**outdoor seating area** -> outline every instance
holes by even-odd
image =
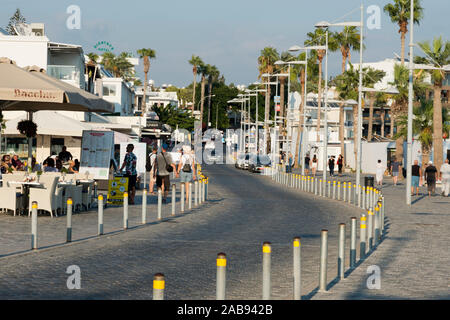
[[[45,172],[41,174],[18,171],[1,175],[0,200],[0,209],[3,213],[17,215],[30,215],[33,201],[38,202],[38,214],[48,214],[52,217],[66,214],[67,204],[67,199],[72,198],[73,204],[73,211],[78,212],[90,209],[95,198],[94,191],[94,180],[90,178],[88,174],[68,174],[57,172]]]

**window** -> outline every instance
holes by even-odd
[[[28,139],[26,138],[12,138],[7,137],[6,140],[6,147],[5,154],[17,154],[21,160],[27,159],[28,153]],[[36,154],[36,138],[32,138],[32,150],[33,154]]]
[[[58,155],[62,150],[62,148],[64,145],[64,138],[52,138],[51,141],[50,155],[54,154]]]
[[[103,84],[103,96],[116,96],[116,86],[112,84]]]

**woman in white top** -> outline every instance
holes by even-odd
[[[186,199],[188,199],[189,191],[189,186],[190,182],[192,182],[196,175],[195,170],[195,164],[194,157],[191,151],[191,148],[188,144],[183,147],[183,154],[180,159],[178,166],[177,171],[180,177],[180,182],[185,184]]]
[[[385,170],[384,166],[382,165],[381,160],[378,160],[378,162],[376,166],[376,179],[377,185],[382,186],[383,181],[383,177]]]
[[[153,195],[155,194],[154,190],[154,186],[156,181],[156,174],[155,161],[157,154],[158,149],[157,146],[153,146],[152,149],[152,153],[148,156],[150,157],[149,159],[151,167],[150,172],[150,181],[149,190],[151,195]]]

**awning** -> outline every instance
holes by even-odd
[[[33,120],[37,125],[37,135],[49,135],[82,137],[82,130],[92,130],[92,126],[88,123],[79,121],[65,116],[53,111],[41,111],[34,113]],[[3,134],[8,135],[15,135],[20,134],[17,128],[18,122],[27,119],[26,113],[25,115],[6,121]]]

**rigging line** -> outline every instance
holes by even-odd
[[[341,20],[346,17],[358,10],[360,10],[360,7],[356,7],[356,8],[346,14],[341,17],[338,18],[333,21],[332,22],[332,23],[336,23],[339,20]]]

